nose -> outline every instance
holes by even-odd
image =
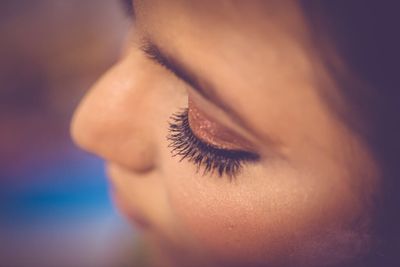
[[[156,161],[156,149],[152,127],[153,115],[152,86],[148,83],[152,81],[148,76],[144,60],[134,54],[120,61],[103,76],[90,90],[76,110],[71,125],[71,135],[77,145],[88,151],[98,155],[109,161],[117,163],[136,172],[146,172],[154,169]]]

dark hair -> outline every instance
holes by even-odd
[[[376,201],[376,220],[374,224],[374,232],[378,242],[371,252],[368,259],[362,263],[362,267],[371,266],[400,266],[399,254],[400,250],[400,165],[398,161],[400,150],[400,68],[400,38],[399,29],[400,23],[399,2],[395,1],[349,0],[303,0],[301,4],[309,24],[314,45],[319,51],[324,64],[340,89],[340,93],[347,103],[349,108],[343,112],[337,112],[347,123],[347,125],[364,139],[375,157],[382,173],[382,193]],[[333,47],[346,68],[339,68],[325,50]]]

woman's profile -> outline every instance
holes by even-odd
[[[122,212],[143,230],[143,242],[149,266],[248,266],[253,267],[400,266],[396,254],[399,249],[398,182],[399,123],[398,60],[399,52],[398,21],[395,4],[361,1],[174,1],[139,0],[132,4],[133,31],[124,55],[92,88],[77,110],[72,125],[72,135],[79,145],[105,159],[115,201]]]

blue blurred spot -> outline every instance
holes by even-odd
[[[72,151],[72,153],[68,153],[61,158],[53,162],[44,162],[38,166],[32,167],[17,177],[8,177],[7,181],[19,181],[14,183],[0,184],[0,222],[16,223],[31,222],[37,220],[70,220],[76,217],[88,216],[101,213],[111,213],[112,209],[108,194],[108,185],[104,174],[102,161],[86,155],[78,151]]]

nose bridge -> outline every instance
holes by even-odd
[[[107,160],[116,162],[136,171],[146,171],[153,168],[155,163],[155,147],[151,124],[152,96],[153,96],[151,82],[144,60],[133,54],[118,63],[111,69],[96,83],[83,100],[74,115],[71,127],[71,133],[74,140],[78,145],[88,151],[99,155]]]

